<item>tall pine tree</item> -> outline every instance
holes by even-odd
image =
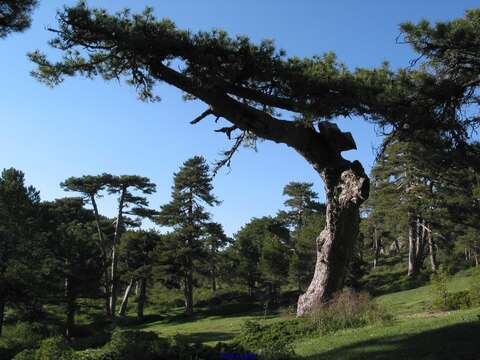
[[[184,163],[178,172],[174,174],[174,184],[172,188],[172,200],[167,204],[163,205],[157,218],[158,223],[173,229],[173,233],[165,239],[165,252],[161,256],[160,263],[169,268],[165,275],[170,278],[173,276],[177,278],[183,290],[185,303],[185,311],[188,315],[193,313],[193,301],[194,275],[201,263],[205,261],[205,247],[201,240],[204,234],[206,225],[210,219],[210,214],[205,210],[205,206],[218,206],[219,202],[212,193],[213,187],[208,165],[203,157],[196,156],[184,162]]]

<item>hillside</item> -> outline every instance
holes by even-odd
[[[295,346],[295,351],[301,358],[312,359],[476,359],[475,354],[480,351],[480,344],[472,340],[480,336],[480,308],[441,312],[431,312],[432,285],[426,285],[415,288],[383,295],[374,299],[394,315],[394,320],[388,324],[374,325],[361,328],[342,330],[329,335],[299,340]],[[180,315],[174,313],[141,326],[133,327],[138,330],[154,331],[163,336],[180,334],[193,342],[204,342],[210,345],[220,341],[229,341],[240,332],[245,321],[252,320],[269,323],[292,318],[288,315],[278,314],[265,317],[261,310],[249,311],[247,306],[203,310],[192,320],[188,320]],[[472,282],[472,269],[455,274],[448,282],[448,290],[452,292],[467,290]]]

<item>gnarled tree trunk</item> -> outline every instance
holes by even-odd
[[[326,213],[326,226],[317,238],[317,258],[314,276],[306,292],[299,298],[297,308],[297,316],[302,316],[310,312],[317,303],[326,301],[337,291],[342,288],[346,272],[358,234],[359,226],[359,207],[368,196],[369,188],[369,180],[359,162],[355,161],[340,169],[332,168],[326,169],[320,172],[325,183],[325,189],[327,202]]]

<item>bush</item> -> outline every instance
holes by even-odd
[[[432,274],[431,279],[431,284],[433,289],[432,306],[433,309],[442,310],[448,310],[448,303],[447,305],[449,295],[447,287],[448,279],[448,273],[444,267],[440,266],[436,272]]]
[[[294,342],[300,337],[315,332],[312,324],[303,319],[296,319],[267,324],[262,324],[252,321],[245,322],[240,335],[234,339],[233,343],[259,355],[265,359],[287,359],[292,358],[294,354],[293,347]]]
[[[60,333],[58,328],[41,323],[35,322],[18,322],[15,326],[11,331],[9,335],[9,341],[14,343],[18,346],[24,349],[29,348],[37,347],[40,342],[46,338],[58,335]]]
[[[218,360],[222,359],[222,353],[242,353],[240,349],[234,345],[219,344],[214,348],[199,344],[190,344],[183,336],[176,336],[168,340],[160,338],[153,332],[129,331],[122,332],[118,331],[112,335],[112,340],[105,346],[101,349],[78,351],[72,359],[75,360],[167,360],[175,359],[180,360]]]
[[[471,279],[470,294],[471,301],[473,306],[475,306],[480,305],[480,268],[476,268]]]
[[[40,347],[35,350],[31,349],[25,350],[21,352],[14,357],[14,360],[73,360],[73,350],[66,344],[65,340],[61,337],[54,337],[42,341]]]
[[[372,300],[367,293],[357,293],[351,290],[344,290],[335,294],[329,302],[316,305],[309,316],[309,317],[320,333],[325,333],[334,332],[342,329],[362,327],[371,324],[390,321],[392,317],[385,309]]]
[[[441,298],[435,298],[432,302],[432,309],[436,310],[447,311],[463,309],[471,308],[472,304],[472,300],[471,295],[469,291],[461,291],[459,292],[451,293],[447,293],[445,299]]]
[[[158,359],[158,354],[164,354],[168,349],[168,344],[165,340],[162,341],[154,332],[128,331],[115,331],[112,335],[110,342],[105,345],[101,350],[93,351],[89,351],[85,354],[82,354],[81,359],[104,360],[143,360]]]
[[[29,350],[25,350],[17,354],[13,359],[14,360],[31,360],[35,359],[36,355],[36,350],[28,349]]]

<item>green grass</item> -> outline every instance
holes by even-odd
[[[396,315],[402,315],[428,311],[430,310],[433,288],[429,285],[425,285],[417,288],[389,294],[380,296],[376,300]],[[471,286],[473,269],[457,273],[457,274],[449,279],[448,286],[448,292],[456,292],[466,290]]]
[[[218,342],[224,342],[232,339],[239,334],[241,328],[245,321],[252,320],[271,322],[278,321],[284,318],[277,315],[266,315],[258,308],[252,304],[250,305],[239,305],[221,306],[214,309],[196,309],[196,314],[192,317],[185,317],[182,313],[182,309],[176,309],[170,313],[160,317],[156,316],[147,316],[147,322],[141,325],[131,326],[127,328],[137,330],[152,331],[164,336],[171,336],[179,334],[187,337],[190,342],[201,342],[206,344],[213,345]]]
[[[377,281],[382,277],[395,278],[395,286],[388,288],[384,279],[382,293],[394,291],[394,287],[403,287],[408,290],[388,293],[377,297],[377,301],[395,315],[395,319],[391,323],[341,331],[330,335],[300,340],[296,345],[296,353],[303,359],[403,359],[480,359],[480,330],[480,308],[442,313],[432,313],[429,308],[432,295],[432,287],[428,284],[411,289],[412,284],[406,277],[403,270],[393,269],[389,274],[382,268],[369,277]],[[141,330],[146,330],[169,336],[179,334],[186,336],[190,341],[211,344],[221,341],[228,341],[237,335],[246,320],[263,320],[269,322],[278,321],[288,317],[280,315],[271,315],[265,319],[260,308],[245,304],[218,307],[213,310],[200,309],[193,318],[187,318],[181,315],[181,309],[159,317],[151,316],[146,324],[130,327]],[[450,279],[448,285],[449,291],[454,292],[465,290],[471,286],[473,270],[467,270],[457,274]]]
[[[299,342],[296,347],[296,353],[304,359],[339,360],[382,359],[397,360],[418,359],[444,360],[457,359],[480,359],[480,320],[480,309],[474,309],[434,315],[429,317],[403,317],[389,325],[373,326],[357,329],[344,330],[337,333],[319,338],[314,338]]]

